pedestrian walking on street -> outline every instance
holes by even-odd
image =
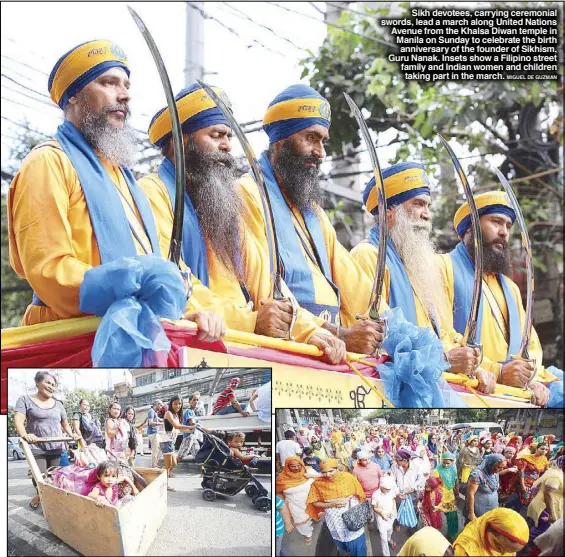
[[[34,443],[38,438],[47,437],[61,437],[64,432],[75,440],[81,439],[81,435],[71,430],[63,404],[53,396],[57,387],[57,379],[47,371],[41,371],[36,373],[34,380],[38,391],[31,395],[23,395],[17,400],[14,411],[14,426],[19,436],[26,441],[31,444],[31,449],[40,472],[45,473],[51,466],[58,466],[63,448],[63,444],[59,442],[55,443]],[[39,493],[29,502],[30,508],[35,509],[39,506],[40,500]],[[36,481],[32,478],[32,482],[37,491]]]
[[[424,526],[430,526],[439,530],[441,530],[443,524],[441,508],[442,494],[440,487],[443,481],[439,478],[429,478],[425,483],[424,488],[419,497],[418,505]]]
[[[457,500],[459,496],[459,482],[457,476],[457,472],[454,464],[455,454],[446,451],[442,456],[441,464],[432,473],[432,478],[440,478],[442,482],[440,486],[442,495],[441,510],[445,513],[447,521],[447,538],[452,544],[459,531],[459,524],[457,506]]]
[[[351,473],[338,471],[338,461],[334,459],[325,459],[320,464],[322,477],[315,480],[311,487],[307,500],[307,506],[306,511],[312,519],[319,522],[321,513],[325,512],[325,522],[339,551],[346,552],[352,557],[363,557],[367,555],[366,541],[364,527],[354,531],[349,530],[343,520],[342,515],[350,509],[366,500],[361,484]]]
[[[100,448],[104,448],[104,439],[100,422],[90,414],[90,403],[85,397],[79,400],[79,410],[72,415],[72,423],[75,433],[81,436],[86,445],[94,444]]]
[[[535,447],[535,453],[530,455],[529,451],[518,456],[516,463],[518,469],[518,473],[520,501],[521,505],[528,505],[531,500],[531,489],[534,483],[549,467],[549,462],[546,456],[549,447],[543,443]]]
[[[411,453],[404,449],[399,449],[395,456],[396,462],[392,465],[391,474],[395,481],[398,488],[397,501],[399,512],[397,530],[400,530],[400,525],[403,524],[407,525],[410,536],[415,532],[416,524],[411,525],[411,518],[407,515],[408,522],[404,522],[401,510],[401,503],[409,497],[410,501],[407,505],[411,505],[414,516],[419,496],[418,490],[421,482],[416,468],[411,462]],[[408,506],[407,511],[410,511]]]
[[[305,544],[310,544],[312,540],[313,529],[311,517],[306,512],[306,501],[313,483],[315,479],[307,477],[305,465],[298,456],[291,456],[286,459],[285,466],[283,472],[277,476],[275,486],[277,497],[284,498],[292,517],[292,522],[294,526],[303,537]]]
[[[499,477],[498,473],[506,467],[506,461],[502,455],[494,453],[487,456],[480,465],[470,473],[466,497],[466,515],[467,521],[472,521],[486,513],[498,507],[498,499]]]
[[[459,454],[459,458],[457,464],[458,471],[461,484],[466,485],[468,481],[469,475],[473,469],[477,467],[482,461],[482,456],[478,446],[479,442],[478,437],[474,435],[470,435],[467,439],[465,447],[462,448]]]
[[[157,468],[161,452],[160,449],[160,443],[158,437],[158,433],[162,428],[163,420],[157,415],[163,406],[162,400],[156,400],[148,413],[147,422],[147,432],[151,448],[151,468]]]
[[[397,487],[392,476],[384,476],[380,483],[380,487],[373,494],[371,500],[376,517],[377,527],[381,541],[382,555],[386,557],[390,556],[390,550],[396,550],[396,543],[392,540],[394,522],[397,516],[397,507],[396,503]]]

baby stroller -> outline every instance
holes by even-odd
[[[271,510],[271,500],[268,496],[268,492],[249,470],[247,466],[243,465],[239,459],[231,457],[229,447],[222,439],[199,428],[204,437],[204,442],[195,457],[195,462],[200,463],[203,479],[201,484],[204,489],[202,496],[205,501],[214,501],[217,494],[233,496],[243,490],[249,496],[257,509],[264,512]]]

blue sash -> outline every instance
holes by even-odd
[[[338,306],[316,303],[314,284],[311,271],[306,256],[301,247],[301,243],[293,222],[291,211],[281,191],[266,152],[263,152],[259,160],[260,165],[263,172],[273,214],[278,242],[279,252],[283,267],[283,278],[301,306],[315,315],[320,316],[324,313],[329,312],[333,323],[339,314],[340,304],[340,295],[339,288],[333,283],[330,263],[320,222],[315,211],[307,210],[302,213],[306,227],[313,241],[321,270],[336,294],[338,301]]]
[[[454,250],[448,253],[453,263],[454,279],[454,303],[453,307],[454,327],[459,334],[464,334],[466,325],[470,314],[474,279],[474,264],[468,252],[463,243],[459,242]],[[497,277],[503,291],[508,311],[509,338],[509,345],[505,362],[510,358],[510,355],[516,355],[519,349],[521,340],[521,327],[517,305],[507,278],[499,272]],[[477,327],[477,339],[481,339],[482,324],[484,304],[484,296],[481,296]]]
[[[192,273],[207,287],[209,286],[208,262],[205,239],[193,204],[189,195],[185,189],[184,196],[184,200],[185,204],[184,211],[182,241],[182,257],[184,261],[190,268]],[[168,158],[164,158],[158,169],[158,174],[165,185],[169,194],[172,207],[174,214],[175,206],[176,187],[175,182],[175,167]]]
[[[58,128],[56,138],[77,173],[86,202],[94,234],[97,241],[101,262],[105,264],[123,256],[135,256],[137,253],[129,224],[117,189],[92,147],[77,128],[70,121],[66,120]],[[154,254],[160,255],[157,232],[149,202],[137,184],[133,175],[129,169],[120,168],[142,220]],[[32,305],[45,305],[34,292]]]
[[[387,241],[386,266],[388,267],[390,276],[390,289],[389,304],[390,308],[399,307],[402,309],[405,319],[418,327],[414,296],[414,292],[403,262],[396,250],[394,244],[388,236]],[[378,250],[379,245],[379,229],[377,223],[371,229],[367,240]],[[439,328],[435,317],[431,317],[432,326],[439,337]]]

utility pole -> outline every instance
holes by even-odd
[[[186,36],[184,77],[185,75],[185,88],[193,83],[198,79],[203,79],[204,75],[204,19],[200,11],[203,7],[203,2],[186,3]]]

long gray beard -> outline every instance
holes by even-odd
[[[287,140],[284,143],[278,155],[274,168],[282,178],[284,191],[292,205],[293,205],[301,212],[307,209],[314,209],[317,205],[321,205],[323,195],[320,187],[319,170],[319,166],[322,160],[306,155],[302,155],[294,150],[291,141]],[[313,168],[304,166],[306,162],[314,162],[317,166]]]
[[[133,131],[126,122],[123,128],[118,128],[108,122],[108,115],[109,111],[118,109],[117,106],[106,107],[100,114],[91,109],[90,105],[86,101],[80,124],[81,131],[85,138],[100,154],[102,158],[107,160],[117,166],[130,168],[135,164],[136,158],[136,140]],[[119,105],[119,108],[124,109],[129,115],[129,110],[127,106]]]
[[[185,151],[186,173],[186,187],[195,209],[205,238],[210,245],[216,256],[226,268],[234,273],[237,277],[241,279],[241,267],[240,263],[243,252],[243,243],[240,237],[240,228],[243,212],[243,206],[235,185],[236,175],[236,161],[229,153],[218,151],[211,153],[201,152],[190,137]]]
[[[390,230],[390,237],[404,265],[413,288],[430,316],[436,315],[445,302],[443,294],[443,277],[437,259],[436,248],[430,236],[432,223],[421,220],[413,220],[401,204],[396,210],[394,223]]]

